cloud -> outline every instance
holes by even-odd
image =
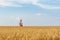
[[[43,16],[43,14],[41,13],[36,13],[35,15],[39,16]]]
[[[0,0],[0,7],[6,7],[7,6],[12,7],[10,6],[15,7],[24,7],[21,5],[19,5],[14,2],[15,1],[4,0]]]
[[[44,17],[48,16],[48,14],[44,13],[36,13],[35,16],[38,17]]]
[[[20,4],[25,4],[33,2],[36,2],[38,0],[0,0],[0,7],[4,7],[8,6],[11,7],[9,6],[16,7],[24,7]]]
[[[47,9],[60,9],[60,7],[53,6],[49,5],[45,5],[40,3],[36,3],[33,5],[36,5],[42,8]]]
[[[23,4],[27,4],[30,3],[39,7],[45,9],[60,9],[60,6],[56,7],[57,6],[48,5],[42,4],[41,5],[40,0],[0,0],[0,7],[6,7],[7,6],[12,7],[10,6],[15,7],[23,7],[22,3]]]

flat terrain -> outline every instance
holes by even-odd
[[[16,26],[0,26],[0,40],[60,40],[60,26],[22,26],[24,27]]]

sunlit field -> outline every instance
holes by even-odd
[[[16,26],[0,26],[0,40],[60,40],[60,27],[58,26],[22,26],[24,27]]]

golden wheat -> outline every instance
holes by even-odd
[[[60,27],[58,26],[52,27],[54,26],[49,26],[45,27],[47,26],[41,27],[42,26],[38,27],[39,26],[32,27],[28,26],[30,27],[25,27],[27,26],[23,27],[15,26],[16,27],[10,26],[4,26],[6,27],[2,26],[4,27],[0,26],[0,40],[60,40]]]

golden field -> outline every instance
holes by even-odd
[[[0,40],[60,40],[60,26],[25,26],[21,27],[17,26],[0,26]]]

